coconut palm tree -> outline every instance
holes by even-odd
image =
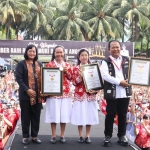
[[[29,10],[25,0],[0,0],[0,11],[1,21],[2,25],[5,25],[7,29],[6,36],[7,40],[8,39],[10,28],[11,27],[13,23],[24,21],[26,20],[26,14],[29,13]],[[14,27],[15,29],[17,28],[15,27]]]
[[[46,33],[51,35],[53,32],[52,33],[52,28],[50,24],[54,15],[53,10],[52,6],[51,8],[50,6],[50,2],[52,1],[42,0],[27,0],[29,9],[30,11],[30,17],[26,23],[22,26],[22,29],[25,28],[25,34],[26,32],[28,39],[31,35],[33,40],[33,37],[38,36],[38,40],[41,35],[39,34],[42,33],[38,30],[42,30],[46,31]]]
[[[146,6],[147,6],[145,2],[143,4],[143,1],[139,0],[121,0],[123,1],[115,0],[110,0],[109,3],[109,5],[112,7],[117,5],[115,4],[120,4],[120,8],[119,6],[115,9],[113,13],[112,13],[114,17],[120,17],[128,20],[129,24],[131,24],[132,30],[131,36],[131,40],[133,41],[137,39],[138,39],[139,33],[139,28],[142,21],[142,25],[143,23],[148,27],[150,27],[150,21],[147,16],[148,16],[148,10]]]
[[[90,28],[87,22],[81,19],[81,12],[83,8],[83,5],[89,4],[87,3],[90,1],[86,0],[66,0],[66,2],[64,8],[66,9],[62,9],[62,7],[57,8],[57,12],[56,16],[58,16],[53,23],[54,31],[53,37],[54,39],[63,40],[88,40],[88,39],[87,35],[90,30]]]
[[[92,0],[91,7],[88,11],[84,17],[87,21],[92,29],[92,31],[88,34],[92,41],[93,40],[102,40],[100,41],[107,40],[109,38],[111,38],[116,39],[121,37],[122,32],[122,26],[118,21],[117,19],[111,16],[111,9],[108,4],[107,2],[109,2],[106,0]]]

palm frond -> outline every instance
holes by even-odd
[[[58,17],[53,23],[53,27],[56,28],[59,26],[60,22],[63,22],[68,20],[68,17],[66,16],[60,16],[62,17]]]
[[[147,8],[144,6],[137,6],[136,9],[141,13],[146,16],[148,16],[149,13]]]
[[[8,15],[7,8],[5,5],[2,9],[1,7],[1,11],[3,15],[2,16],[3,20],[2,18],[2,24],[6,24],[5,23],[7,20]]]
[[[90,30],[89,24],[81,19],[77,18],[76,17],[75,22],[82,28],[83,28],[86,33],[88,33]]]
[[[62,40],[66,39],[66,30],[67,26],[66,28],[67,24],[65,24],[65,25],[62,29],[58,37],[58,40]]]
[[[109,35],[113,37],[114,39],[115,36],[111,29],[111,27],[109,23],[108,24],[107,20],[103,19],[101,20],[102,22],[103,28],[106,35]]]
[[[146,25],[149,29],[150,27],[150,20],[142,14],[139,12],[138,11],[139,19],[139,23],[142,24]]]
[[[81,32],[80,27],[75,23],[77,22],[73,21],[73,27],[74,31],[73,29],[74,35],[74,37],[77,39],[79,36]]]
[[[29,9],[31,9],[37,11],[38,11],[38,9],[36,5],[37,4],[32,3],[34,2],[29,2],[28,5]]]
[[[97,22],[99,19],[97,16],[93,18],[91,18],[91,19],[87,21],[90,26],[96,23],[97,23]]]
[[[128,10],[121,8],[119,8],[115,10],[114,11],[112,14],[112,16],[116,17],[119,16],[124,17],[127,11]]]
[[[49,35],[52,35],[53,33],[52,27],[48,24],[45,26],[45,28]]]
[[[133,20],[133,15],[137,15],[138,17],[138,13],[134,10],[136,9],[132,10],[132,9],[128,11],[125,15],[126,19],[127,17],[129,21],[132,22]]]
[[[122,0],[121,4],[121,8],[123,8],[127,10],[132,9],[132,6],[128,0]]]
[[[41,11],[39,14],[39,19],[42,26],[46,26],[47,22],[47,20],[45,16]]]
[[[66,25],[66,40],[70,40],[72,35],[71,28],[72,24],[72,20],[70,18],[68,22]]]
[[[121,24],[119,23],[117,19],[107,16],[105,16],[105,18],[110,25],[111,23],[111,29],[115,35],[116,37],[121,38],[118,36],[122,35],[123,28]]]
[[[39,18],[39,14],[37,14],[33,21],[33,29],[36,33],[38,31],[39,27],[39,22],[40,24]]]

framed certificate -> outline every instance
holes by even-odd
[[[82,66],[81,67],[83,71],[83,76],[84,82],[86,89],[87,93],[89,90],[99,90],[104,88],[104,86],[100,71],[98,64],[91,64]]]
[[[141,58],[131,57],[130,60],[128,75],[128,83],[131,84],[136,85],[149,86],[150,84],[150,59],[145,58]]]
[[[63,93],[63,71],[59,68],[54,68],[42,67],[41,84],[41,94],[44,95],[62,95]]]

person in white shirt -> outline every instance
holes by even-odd
[[[129,98],[131,95],[131,87],[128,83],[127,79],[128,77],[128,73],[129,61],[128,57],[122,56],[120,54],[121,46],[119,42],[120,41],[113,40],[108,43],[108,48],[110,55],[110,56],[104,59],[100,68],[102,77],[104,80],[104,99],[105,97],[107,103],[106,112],[107,112],[105,120],[105,132],[104,130],[105,137],[103,145],[106,146],[110,146],[111,144],[111,139],[113,131],[113,126],[114,120],[116,113],[118,116],[118,133],[117,135],[119,140],[118,141],[121,145],[126,146],[128,145],[128,141],[125,135],[126,133],[126,115],[128,107],[129,102]]]
[[[130,51],[126,50],[126,48],[125,44],[123,44],[122,49],[120,52],[120,53],[122,56],[126,56],[129,57],[129,52]]]

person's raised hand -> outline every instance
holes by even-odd
[[[70,67],[64,66],[63,69],[64,73],[68,73],[67,72]]]

